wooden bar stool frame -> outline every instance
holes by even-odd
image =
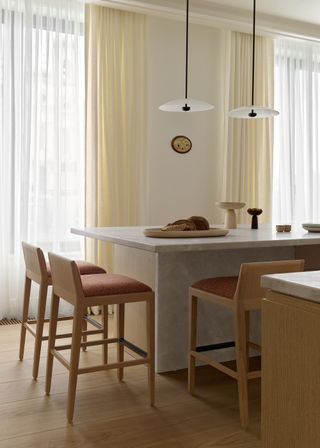
[[[52,279],[48,274],[46,261],[42,249],[22,241],[22,245],[26,268],[21,329],[20,337],[19,356],[20,361],[23,361],[25,347],[26,331],[28,331],[35,339],[33,362],[33,369],[32,374],[35,381],[38,376],[39,366],[42,342],[48,340],[48,336],[43,336],[44,323],[50,322],[50,319],[45,319],[45,314],[47,299],[48,287],[52,285]],[[90,318],[84,314],[82,324],[83,350],[86,349],[86,341],[88,335],[104,333],[101,324]],[[30,296],[32,281],[40,285],[38,299],[37,318],[29,320],[29,312]],[[57,334],[55,338],[67,338],[71,337],[72,333]],[[59,317],[58,321],[72,320],[74,316],[67,316],[65,317]],[[87,331],[87,322],[98,329]]]
[[[249,420],[248,403],[248,380],[261,377],[261,370],[249,371],[249,349],[252,348],[257,351],[261,352],[261,346],[249,341],[250,315],[251,310],[261,309],[261,302],[266,290],[260,286],[260,280],[262,275],[278,273],[304,271],[304,260],[287,260],[281,261],[250,263],[241,264],[235,295],[232,299],[192,287],[189,288],[189,317],[188,358],[188,391],[193,395],[195,386],[195,366],[196,360],[202,361],[237,380],[241,428],[247,428]],[[197,308],[199,299],[226,307],[232,311],[234,316],[235,341],[203,346],[197,346]],[[215,361],[203,352],[235,346],[236,362],[236,371],[222,363]]]
[[[47,366],[45,392],[49,396],[51,387],[53,361],[54,357],[69,370],[67,409],[67,419],[71,424],[73,419],[78,374],[117,369],[119,382],[123,380],[123,371],[124,367],[134,366],[144,364],[148,366],[148,377],[150,405],[154,406],[155,391],[154,342],[155,314],[154,295],[153,291],[90,297],[85,297],[83,290],[80,276],[75,262],[49,252],[49,258],[52,271],[53,283],[51,310],[51,318],[49,334]],[[84,345],[81,341],[81,320],[85,309],[89,306],[103,306],[104,308],[109,305],[117,305],[117,338],[109,338],[105,327],[105,338],[101,340],[85,342],[86,346],[90,346],[103,344],[104,349],[103,364],[83,368],[79,368],[80,348]],[[147,354],[124,339],[125,303],[146,302],[147,314]],[[70,345],[55,346],[58,310],[60,297],[74,305],[72,340]],[[124,349],[125,345],[140,354],[143,358],[124,361]],[[117,362],[108,363],[108,346],[112,343],[117,343]],[[70,362],[59,351],[71,349]]]

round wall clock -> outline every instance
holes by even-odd
[[[192,147],[192,143],[190,139],[188,137],[180,135],[177,136],[176,136],[172,139],[171,143],[172,149],[181,154],[184,154],[190,151]]]

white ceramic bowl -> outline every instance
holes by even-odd
[[[243,208],[246,204],[241,202],[216,202],[216,205],[220,207],[222,209],[232,210],[239,209]]]

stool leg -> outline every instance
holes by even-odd
[[[68,391],[67,414],[68,423],[72,423],[73,417],[76,392],[79,363],[80,351],[81,347],[82,327],[83,315],[85,310],[81,307],[76,305],[74,309],[73,328],[72,333],[71,352],[69,378]]]
[[[246,336],[247,332],[245,311],[237,308],[235,316],[235,338],[236,358],[238,378],[238,392],[239,400],[240,422],[243,429],[247,428],[249,419],[248,414],[248,379],[247,372],[248,374],[247,361],[247,345]]]
[[[118,304],[117,315],[117,336],[118,340],[125,337],[124,336],[124,325],[125,309],[125,305],[123,304]],[[119,342],[118,341],[117,348],[117,358],[118,362],[123,362],[124,358],[124,346]],[[122,367],[118,369],[118,380],[121,381],[123,380],[123,367]]]
[[[247,359],[247,372],[251,371],[250,370],[250,343],[249,345],[250,339],[250,311],[245,311],[245,316],[246,334],[246,341]]]
[[[59,304],[60,298],[52,292],[51,304],[50,323],[49,327],[48,350],[47,361],[46,378],[45,391],[48,396],[50,394],[52,374],[53,362],[53,357],[52,350],[54,349],[55,345],[56,334],[58,317]]]
[[[155,348],[155,310],[154,295],[146,302],[147,310],[147,351],[149,360],[148,369],[148,380],[150,400],[150,405],[154,407],[155,399],[155,354],[154,356]]]
[[[87,331],[87,322],[84,317],[87,315],[85,313],[82,320],[82,329],[83,331]],[[82,338],[82,340],[84,343],[87,342],[87,335],[83,335]],[[87,347],[85,346],[84,347],[83,345],[82,350],[84,353],[87,349]]]
[[[28,315],[30,298],[31,283],[31,279],[27,277],[25,277],[24,297],[23,302],[23,308],[22,317],[21,330],[20,339],[19,358],[21,362],[23,360],[25,344],[26,332],[25,322],[26,323],[28,319]]]
[[[188,358],[188,392],[193,395],[195,383],[195,360],[194,356],[192,356],[191,352],[196,350],[197,330],[197,304],[198,298],[190,294],[189,297],[189,346],[188,351],[189,349]]]
[[[34,349],[33,370],[33,377],[35,381],[38,375],[40,356],[42,343],[45,314],[46,303],[47,299],[47,292],[48,288],[47,284],[41,283],[39,293],[38,303],[37,320],[36,328],[35,345]]]
[[[102,332],[103,339],[108,339],[108,305],[106,305],[102,307],[102,318],[103,334]],[[102,347],[103,351],[103,363],[106,364],[108,363],[108,344],[106,343],[105,345],[104,343]]]

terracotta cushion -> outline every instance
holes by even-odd
[[[81,276],[82,285],[85,297],[112,295],[125,294],[132,293],[147,292],[152,291],[150,287],[136,280],[122,275],[116,274],[97,274],[93,275],[85,275]]]
[[[80,275],[105,274],[106,273],[105,269],[94,264],[81,260],[75,260],[76,263],[79,270]],[[51,270],[50,265],[51,264],[47,263],[47,272],[49,277],[51,277]]]
[[[197,282],[192,285],[192,287],[207,292],[217,295],[232,299],[234,296],[237,287],[238,277],[221,277],[204,279]]]

